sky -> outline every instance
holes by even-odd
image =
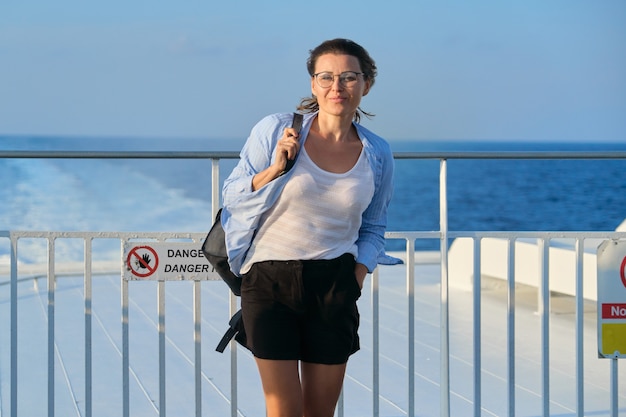
[[[352,39],[366,48],[377,63],[379,74],[371,93],[362,99],[362,108],[377,115],[363,124],[385,138],[415,140],[564,141],[626,142],[626,0],[508,0],[314,1],[108,0],[102,3],[73,0],[1,0],[0,5],[0,136],[49,136],[143,138],[245,138],[256,121],[267,114],[293,111],[302,97],[310,95],[310,81],[305,65],[310,50],[326,39],[341,37]]]

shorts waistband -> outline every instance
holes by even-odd
[[[314,267],[330,267],[342,264],[343,262],[350,261],[350,262],[354,261],[354,255],[349,253],[345,253],[337,258],[327,260],[325,259],[304,260],[300,262],[302,262],[303,266]]]
[[[331,259],[323,259],[301,260],[283,260],[285,261],[276,260],[260,261],[256,264],[279,265],[286,267],[296,267],[300,266],[304,267],[313,268],[335,267],[344,263],[345,262],[355,262],[355,257],[350,253],[345,253],[337,258]]]

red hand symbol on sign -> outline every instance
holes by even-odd
[[[159,261],[158,256],[155,250],[148,246],[140,246],[132,249],[129,253],[127,259],[127,265],[132,274],[138,277],[143,278],[147,277],[153,274],[157,269]],[[149,254],[152,254],[155,262],[154,266],[151,266],[151,259]],[[139,249],[148,251],[142,255],[139,254]],[[140,269],[147,271],[145,272],[140,272]],[[137,267],[133,267],[134,264]]]

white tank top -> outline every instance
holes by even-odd
[[[334,173],[323,170],[312,161],[303,146],[291,177],[285,186],[275,205],[262,216],[258,230],[241,269],[242,274],[248,272],[253,263],[270,260],[292,260],[333,259],[347,253],[358,256],[356,243],[363,213],[371,201],[374,191],[374,183],[373,172],[362,149],[355,166],[345,173]]]

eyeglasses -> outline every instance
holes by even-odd
[[[355,85],[358,80],[358,75],[364,75],[361,72],[347,71],[335,76],[332,72],[322,72],[313,74],[318,84],[322,88],[328,88],[332,86],[334,82],[335,77],[338,77],[341,85],[345,87],[351,87]]]

